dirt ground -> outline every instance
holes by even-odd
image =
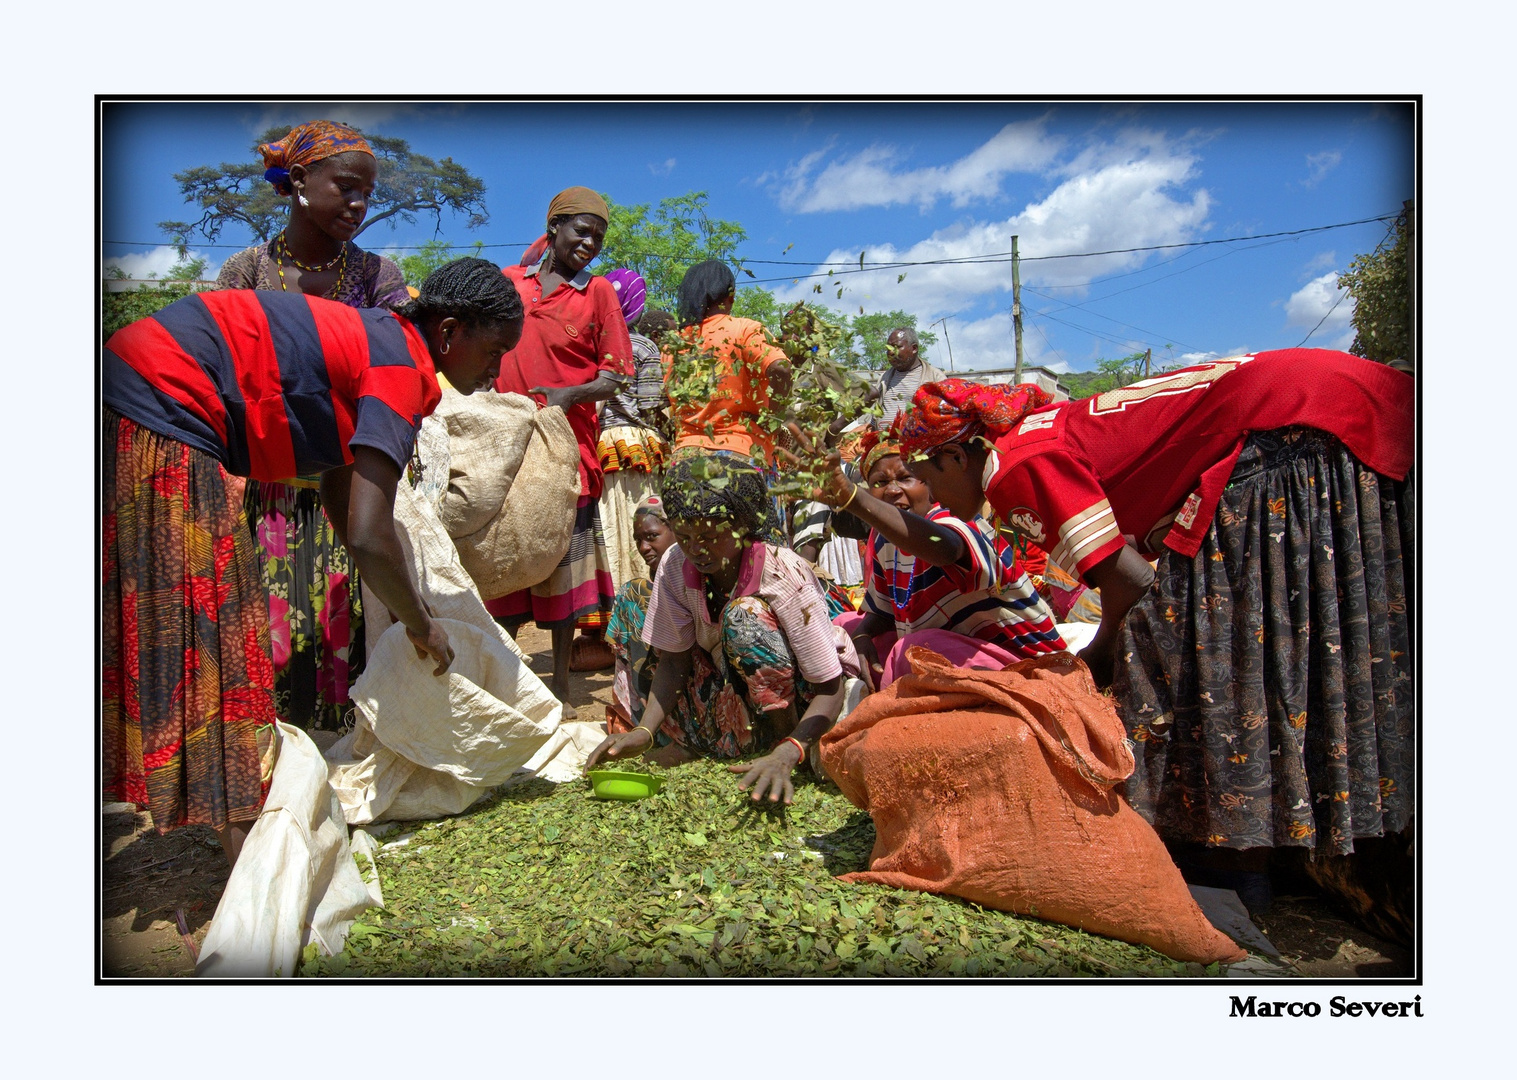
[[[123,803],[103,807],[101,846],[101,975],[107,978],[192,978],[195,960],[230,870],[215,833],[207,827],[190,827],[159,836],[151,827],[149,816]],[[1345,921],[1321,897],[1306,895],[1277,896],[1270,914],[1253,920],[1300,975],[1313,978],[1388,978],[1412,974],[1412,956],[1408,950],[1377,938]],[[579,720],[603,720],[612,689],[612,672],[571,673],[570,703],[577,707]],[[529,623],[522,630],[517,642],[531,658],[533,670],[547,683],[552,671],[549,633]],[[312,737],[323,750],[337,739],[337,732],[312,731]],[[186,933],[179,932],[181,915]]]

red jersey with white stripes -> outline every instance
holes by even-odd
[[[104,346],[103,403],[147,429],[215,455],[229,473],[272,482],[351,464],[353,446],[364,445],[378,449],[404,470],[422,419],[434,410],[442,396],[426,342],[413,324],[386,309],[360,309],[302,294],[229,289],[187,296],[115,333]]]
[[[1288,349],[1235,357],[1175,371],[1092,397],[1035,410],[996,444],[1001,459],[985,493],[1000,518],[1049,552],[1050,559],[1083,578],[1090,568],[1121,549],[1124,533],[1134,538],[1140,552],[1151,558],[1163,546],[1192,557],[1199,549],[1247,434],[1295,425],[1320,429],[1337,436],[1366,467],[1395,479],[1403,479],[1412,463],[1414,447],[1414,379],[1387,366],[1331,350]]]

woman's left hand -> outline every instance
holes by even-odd
[[[835,508],[849,502],[854,496],[854,483],[843,470],[840,451],[819,446],[793,421],[784,425],[794,438],[805,459],[781,449],[777,452],[788,459],[793,466],[804,467],[808,461],[818,464],[817,472],[827,473],[824,486],[813,491],[813,498]]]
[[[543,395],[547,407],[559,407],[566,410],[578,402],[577,387],[539,387],[531,387],[529,393]]]
[[[1094,642],[1076,655],[1087,665],[1099,690],[1106,690],[1114,680],[1114,648],[1101,647]]]
[[[752,788],[751,798],[755,801],[761,800],[767,792],[770,802],[782,802],[789,806],[793,801],[794,789],[790,774],[800,762],[801,752],[791,742],[783,742],[769,754],[757,761],[729,766],[729,772],[745,774],[739,784],[741,790]]]

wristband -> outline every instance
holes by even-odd
[[[807,756],[807,751],[806,747],[793,737],[787,737],[781,742],[788,742],[796,746],[800,754],[800,757],[796,764],[798,766],[806,762]]]
[[[656,734],[654,730],[638,724],[634,730],[645,732],[650,735],[650,741],[648,745],[645,749],[650,750],[656,747]]]

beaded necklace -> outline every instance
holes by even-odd
[[[325,272],[335,266],[339,269],[336,281],[327,295],[331,297],[340,296],[345,277],[348,251],[348,244],[344,242],[338,256],[322,266],[307,266],[299,262],[290,251],[285,240],[285,236],[282,231],[275,243],[275,258],[281,291],[288,291],[285,275],[285,260],[287,256],[291,263],[304,272],[309,273]]]

